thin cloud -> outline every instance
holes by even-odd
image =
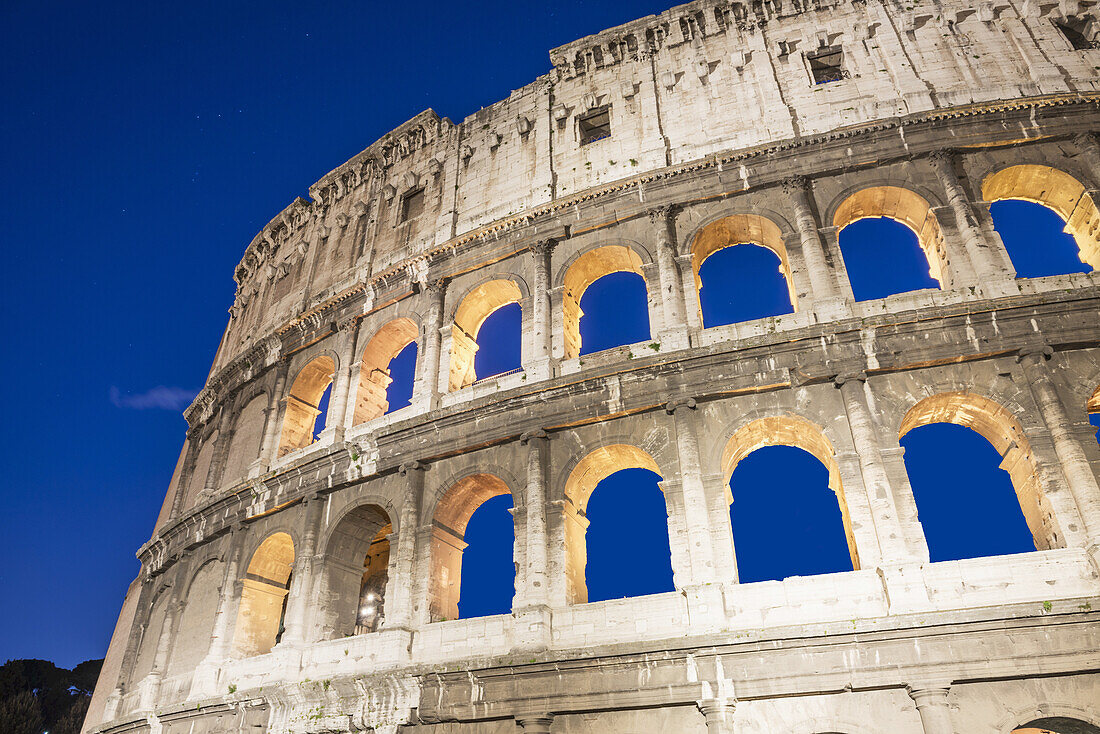
[[[197,395],[197,391],[177,387],[157,386],[144,393],[122,395],[117,387],[110,387],[110,400],[117,408],[137,410],[167,410],[178,411],[188,406]]]

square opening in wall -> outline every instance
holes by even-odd
[[[1083,20],[1076,18],[1067,18],[1063,21],[1053,21],[1056,26],[1070,44],[1074,50],[1085,50],[1096,47],[1090,39],[1090,24],[1087,20]]]
[[[836,47],[829,47],[806,55],[815,84],[823,84],[841,80],[845,77],[842,65],[843,58],[841,49]]]
[[[423,212],[424,206],[424,189],[421,188],[407,194],[402,198],[401,213],[401,222],[406,222],[417,217]]]
[[[610,107],[606,105],[592,110],[578,118],[580,144],[583,145],[610,137],[611,133],[610,120]]]

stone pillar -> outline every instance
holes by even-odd
[[[140,692],[138,710],[149,711],[154,709],[158,701],[160,685],[166,669],[175,635],[175,628],[184,604],[182,597],[182,585],[177,578],[172,590],[170,600],[166,607],[165,617],[158,640],[150,672],[143,681],[139,682]]]
[[[411,630],[413,623],[413,589],[419,526],[419,508],[424,485],[425,465],[416,460],[402,465],[399,472],[407,479],[406,493],[400,510],[394,566],[395,574],[388,582],[390,597],[386,601],[385,629],[398,629]],[[426,604],[426,599],[420,602]]]
[[[317,538],[321,523],[323,510],[327,501],[314,494],[305,497],[303,529],[299,546],[295,551],[291,584],[284,625],[285,629],[279,644],[281,647],[298,645],[312,642],[306,637],[309,626],[309,618],[314,601],[312,592],[314,585],[314,577],[319,565],[317,557]]]
[[[553,335],[551,301],[551,278],[550,274],[552,249],[555,243],[552,239],[533,244],[531,248],[534,278],[531,297],[532,325],[532,361],[529,380],[544,380],[552,377],[552,341]]]
[[[980,290],[991,280],[1004,277],[1004,270],[996,264],[991,248],[983,236],[955,169],[953,154],[949,151],[937,151],[932,154],[929,159],[945,191],[958,229],[962,237],[965,250],[976,277],[973,282],[956,283],[955,286],[975,286]]]
[[[1045,363],[1053,354],[1052,348],[1044,345],[1021,349],[1018,354],[1018,360],[1021,364],[1043,421],[1050,433],[1055,451],[1083,524],[1089,547],[1089,554],[1095,565],[1100,561],[1100,488],[1081,444],[1075,440],[1071,427],[1073,423],[1065,410]]]
[[[358,364],[354,357],[359,323],[357,319],[352,319],[340,325],[339,330],[340,337],[339,350],[339,364],[335,374],[325,422],[325,427],[320,436],[322,440],[330,436],[336,441],[341,441],[346,427],[350,389],[353,377],[353,365]]]
[[[516,717],[516,721],[524,734],[550,734],[551,730],[551,725],[554,718],[552,714],[538,714],[534,715],[522,715]]]
[[[440,393],[439,384],[441,365],[441,334],[446,288],[446,280],[440,279],[426,283],[424,290],[429,302],[427,320],[424,327],[424,349],[420,357],[422,364],[420,372],[421,382],[418,399],[424,409],[429,410],[434,408],[438,403]]]
[[[834,226],[823,226],[818,229],[819,238],[823,245],[824,250],[827,254],[838,266],[835,271],[834,283],[838,289],[843,300],[854,302],[855,298],[844,262],[843,254],[839,244],[839,233],[841,228]],[[846,311],[839,316],[848,315]]]
[[[795,177],[784,181],[783,186],[785,192],[791,200],[800,242],[802,255],[813,294],[813,310],[821,320],[833,320],[843,316],[843,299],[837,285],[833,270],[829,264],[819,231],[817,222],[809,202],[808,180],[802,177]]]
[[[217,445],[215,447],[214,454],[205,478],[203,488],[203,495],[211,495],[215,493],[219,486],[226,461],[228,457],[229,448],[235,429],[232,413],[224,405],[219,421]]]
[[[676,249],[674,231],[674,219],[675,211],[673,207],[667,206],[650,210],[648,214],[655,227],[659,287],[661,292],[663,327],[659,337],[663,347],[669,351],[688,347],[688,327],[680,274],[676,261]]]
[[[686,580],[689,585],[707,584],[715,580],[714,555],[709,528],[706,493],[704,489],[699,451],[693,412],[697,406],[695,400],[690,398],[677,398],[668,402],[665,407],[667,413],[674,416],[679,467],[684,505],[684,517],[688,538],[691,567],[690,577]]]
[[[281,360],[276,367],[276,375],[274,385],[268,396],[268,404],[265,410],[265,420],[260,461],[264,469],[269,468],[276,457],[279,438],[280,415],[284,407],[283,395],[285,391],[289,368],[289,360]]]
[[[842,395],[848,420],[881,550],[883,563],[897,563],[909,560],[890,484],[880,452],[871,414],[865,394],[867,376],[865,372],[839,374],[834,380]]]
[[[903,529],[899,519],[894,494],[885,469],[865,391],[867,376],[865,372],[839,374],[834,380],[842,395],[862,477],[864,489],[881,555],[880,576],[890,613],[902,613],[926,610],[931,606],[917,556],[908,550]]]
[[[947,699],[950,683],[927,683],[907,685],[907,690],[915,704],[921,719],[924,734],[955,734],[948,705]]]
[[[699,701],[698,706],[705,718],[708,734],[734,734],[734,724],[735,702],[715,699]]]
[[[177,479],[176,490],[168,520],[170,522],[178,518],[182,509],[182,503],[187,491],[201,447],[201,442],[199,438],[199,430],[192,429],[187,432],[187,454],[184,460],[184,464]]]
[[[522,591],[522,599],[517,598],[517,607],[536,606],[546,606],[549,602],[549,591],[547,571],[548,559],[546,509],[547,494],[546,490],[549,453],[549,437],[545,431],[537,430],[524,433],[520,442],[528,447],[525,504],[526,517],[524,542],[526,546],[526,571],[523,575],[526,587]]]

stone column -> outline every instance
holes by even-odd
[[[318,534],[322,518],[322,513],[327,500],[323,500],[316,493],[305,497],[303,529],[299,546],[295,551],[291,584],[285,619],[285,629],[279,644],[281,647],[298,645],[311,642],[306,638],[313,601],[314,576],[319,564],[316,558]]]
[[[837,285],[836,279],[828,260],[815,217],[810,205],[808,189],[809,181],[803,177],[794,177],[783,182],[783,189],[791,200],[796,222],[802,254],[813,294],[813,311],[823,320],[833,320],[843,315],[843,299]]]
[[[686,581],[692,585],[709,583],[715,580],[714,557],[709,528],[706,494],[704,489],[699,451],[693,412],[696,408],[696,401],[691,398],[677,398],[668,402],[665,407],[667,413],[674,416],[678,457],[684,504],[684,518],[687,531],[691,564],[691,575]]]
[[[734,724],[735,702],[715,699],[699,701],[698,706],[705,718],[708,734],[734,734]]]
[[[927,683],[907,685],[907,690],[916,705],[922,724],[924,734],[954,734],[954,730],[951,720],[947,699],[950,683]]]
[[[201,447],[199,439],[199,430],[190,428],[187,433],[187,454],[184,460],[184,464],[177,479],[176,490],[168,520],[169,523],[178,518],[182,508],[182,503],[193,473]]]
[[[232,438],[236,428],[232,413],[228,410],[227,406],[223,406],[219,421],[217,445],[215,447],[214,454],[204,481],[203,494],[208,495],[214,494],[219,487]]]
[[[865,394],[867,374],[862,372],[839,374],[834,380],[842,395],[848,420],[881,550],[883,562],[889,564],[909,560],[890,484],[879,448],[872,417]]]
[[[386,616],[384,624],[385,629],[398,629],[411,630],[413,623],[413,589],[417,550],[417,536],[419,529],[420,502],[423,491],[426,467],[422,462],[414,461],[401,465],[400,472],[407,480],[406,493],[400,510],[394,567],[395,571],[394,577],[389,580],[389,592],[392,596],[386,600]],[[427,603],[425,598],[421,603]]]
[[[668,350],[680,349],[688,347],[687,324],[684,298],[681,288],[681,280],[676,261],[676,252],[675,237],[673,232],[675,209],[669,206],[652,209],[648,213],[651,221],[655,227],[659,287],[661,292],[663,327],[659,337],[664,348]]]
[[[552,376],[552,339],[553,335],[551,301],[551,278],[550,274],[552,249],[555,243],[552,239],[533,244],[531,248],[534,277],[531,297],[532,325],[532,361],[529,380],[545,380]]]
[[[427,320],[424,327],[424,347],[422,355],[421,382],[418,398],[424,409],[431,410],[437,405],[440,393],[439,382],[441,367],[441,334],[446,288],[446,280],[440,279],[426,283],[424,290],[429,302]]]
[[[547,567],[548,562],[546,508],[546,489],[549,453],[549,437],[543,429],[523,433],[520,442],[528,447],[525,504],[526,517],[524,542],[526,546],[526,571],[524,575],[526,586],[522,593],[522,600],[517,598],[518,606],[546,606],[549,602]]]
[[[537,714],[535,715],[522,715],[516,717],[516,722],[522,730],[524,734],[550,734],[551,730],[551,725],[554,718],[552,714]]]
[[[289,360],[281,360],[276,367],[276,374],[273,387],[268,396],[268,404],[265,410],[265,420],[260,461],[264,469],[269,468],[275,459],[278,446],[280,418],[284,406],[283,395],[285,391],[289,368]]]
[[[1005,271],[996,264],[989,245],[983,236],[955,169],[953,154],[949,151],[941,150],[933,153],[929,159],[945,191],[958,229],[963,239],[963,245],[976,277],[974,282],[960,283],[955,285],[976,286],[979,290],[992,279],[1003,277]]]
[[[172,589],[170,599],[166,607],[165,617],[158,640],[150,672],[140,684],[140,702],[137,710],[148,711],[155,709],[159,695],[160,684],[164,676],[175,635],[175,628],[184,604],[182,597],[182,585],[177,577]]]
[[[1045,363],[1053,354],[1052,348],[1044,345],[1020,349],[1018,356],[1041,416],[1051,436],[1054,448],[1070,491],[1079,512],[1089,544],[1089,554],[1094,563],[1100,562],[1100,488],[1081,444],[1075,440],[1071,427],[1073,423],[1065,410]]]
[[[323,440],[331,435],[334,441],[341,441],[346,427],[350,388],[353,376],[352,371],[353,364],[357,364],[355,357],[355,350],[359,323],[357,319],[352,319],[340,325],[339,330],[340,337],[339,350],[339,364],[335,374],[325,422],[325,428],[320,435]]]
[[[236,622],[234,612],[238,607],[243,588],[241,582],[240,565],[245,548],[243,523],[238,523],[233,529],[229,542],[230,548],[227,553],[226,567],[219,595],[219,600],[212,627],[210,646],[203,660],[198,664],[194,675],[190,698],[202,698],[216,693],[217,673],[219,666],[229,659],[232,651],[232,638]]]

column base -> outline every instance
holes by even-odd
[[[333,426],[323,429],[318,435],[318,443],[325,443],[332,444],[344,441],[345,429],[343,426]]]
[[[819,323],[836,321],[851,317],[852,313],[851,305],[846,299],[841,296],[828,297],[830,298],[816,299],[811,303],[811,309]]]
[[[690,341],[688,332],[683,330],[673,330],[660,333],[654,341],[660,344],[660,348],[659,352],[670,352],[690,348]]]
[[[512,649],[517,652],[539,652],[548,650],[552,644],[552,612],[549,606],[543,605],[536,605],[518,609],[513,612],[514,619],[515,638]]]
[[[220,664],[212,660],[204,660],[203,659],[196,668],[193,674],[191,687],[188,699],[194,700],[214,697],[225,691],[218,691],[220,676]]]
[[[727,616],[722,585],[718,583],[706,583],[684,587],[680,590],[685,598],[692,633],[698,633],[704,631],[718,632],[727,626]]]

